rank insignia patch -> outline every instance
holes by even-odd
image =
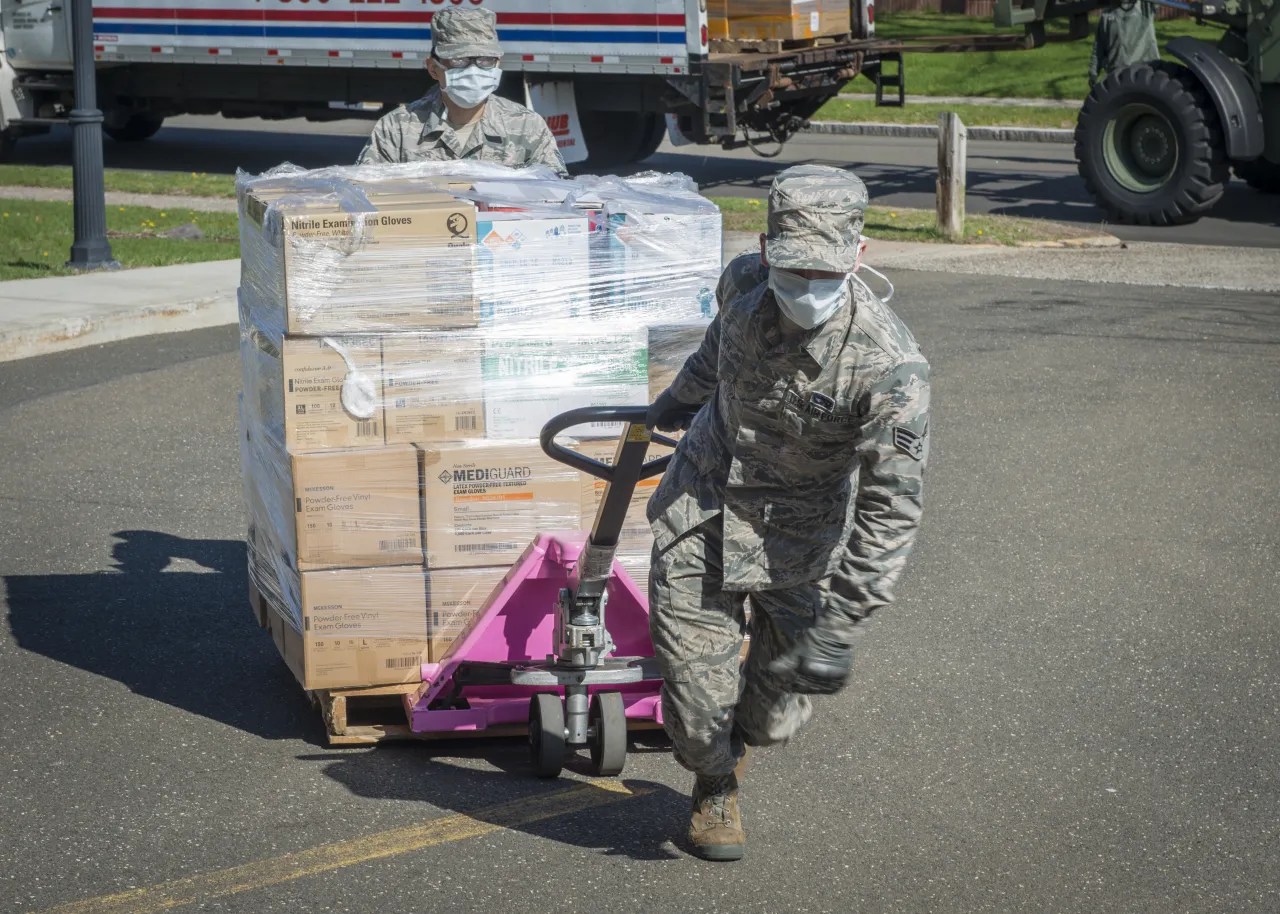
[[[918,434],[903,426],[893,426],[893,443],[899,451],[916,460],[920,460],[924,457],[925,439],[928,433],[927,425],[922,434]]]

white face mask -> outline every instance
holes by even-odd
[[[835,279],[807,279],[793,272],[771,267],[768,281],[780,310],[791,322],[804,329],[812,329],[827,321],[847,300],[846,276]]]
[[[443,89],[450,99],[463,108],[474,108],[484,102],[498,87],[502,72],[500,67],[485,69],[472,65],[467,67],[448,70],[444,71],[445,83]]]

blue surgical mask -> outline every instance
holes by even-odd
[[[848,299],[846,277],[831,279],[807,279],[793,272],[777,268],[770,268],[768,281],[780,310],[791,322],[804,329],[812,329],[827,321]]]
[[[498,87],[502,72],[500,66],[486,69],[472,65],[461,68],[446,70],[443,90],[453,102],[464,108],[475,108],[486,100]]]

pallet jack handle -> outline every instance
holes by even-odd
[[[584,407],[564,412],[550,419],[541,431],[540,442],[543,451],[553,459],[611,483],[615,483],[619,467],[611,466],[565,447],[554,440],[557,435],[575,426],[597,423],[624,423],[628,426],[623,436],[627,441],[637,440],[650,441],[674,448],[678,442],[666,436],[649,430],[645,426],[648,406],[603,406],[599,407]],[[638,475],[632,485],[641,480],[661,474],[670,462],[671,455],[667,454],[640,465]],[[700,406],[690,411],[694,414]],[[637,427],[643,432],[633,432]]]

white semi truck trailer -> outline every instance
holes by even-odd
[[[709,31],[708,0],[95,0],[93,7],[98,96],[109,138],[123,142],[143,141],[158,131],[167,117],[185,114],[320,120],[372,116],[425,94],[432,14],[447,4],[484,6],[495,11],[505,52],[501,95],[531,104],[548,119],[567,159],[597,166],[618,165],[648,157],[669,131],[676,142],[756,147],[784,142],[826,101],[859,74],[874,80],[885,103],[900,103],[902,43],[875,40],[873,0],[791,0],[787,5],[800,30],[809,19],[822,37],[761,41],[718,40]],[[71,73],[71,0],[0,0],[0,158],[25,137],[65,122],[73,104]],[[1011,47],[1012,36],[968,42],[934,42],[928,49],[961,50],[983,46]],[[833,3],[842,21],[840,34],[830,34]],[[710,0],[721,7],[736,0]]]

